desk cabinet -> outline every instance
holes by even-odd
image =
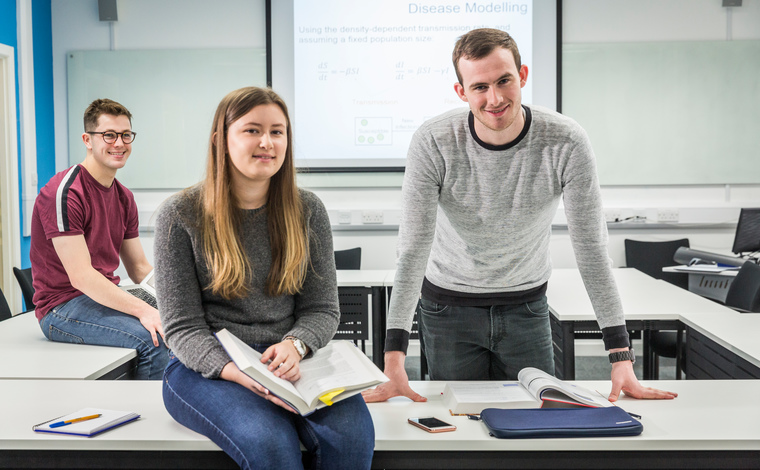
[[[687,326],[686,379],[760,379],[760,368],[750,363],[694,329]]]

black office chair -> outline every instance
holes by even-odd
[[[760,313],[760,265],[748,261],[743,264],[730,286],[726,295],[725,305],[743,312],[747,312]]]
[[[637,269],[654,278],[663,280],[688,290],[688,274],[684,273],[666,273],[662,272],[662,268],[676,264],[673,258],[676,251],[679,247],[690,247],[689,240],[685,238],[676,240],[658,242],[633,240],[629,239],[624,240],[625,245],[626,265]]]
[[[341,270],[357,270],[361,269],[361,247],[358,247],[350,249],[334,251],[335,259],[336,269]]]
[[[5,297],[1,289],[0,290],[0,321],[8,319],[12,317],[12,313]]]
[[[340,322],[334,339],[341,339],[353,341],[357,345],[360,340],[362,351],[365,351],[365,342],[368,338],[369,318],[368,312],[369,308],[368,296],[364,288],[344,287],[339,289],[339,306],[341,314]],[[361,270],[361,247],[351,249],[334,251],[336,270]]]
[[[650,241],[641,241],[628,239],[624,239],[627,266],[637,269],[654,278],[664,280],[681,288],[688,289],[688,273],[663,273],[661,268],[674,265],[674,254],[679,247],[690,247],[689,240],[685,238],[669,241],[656,242]],[[651,331],[650,336],[650,347],[654,357],[651,367],[653,377],[659,378],[659,357],[678,358],[678,331]],[[684,354],[685,348],[682,343],[681,354],[681,361],[677,361],[676,368],[676,378],[681,380],[681,372],[685,363]]]
[[[33,302],[33,298],[35,291],[33,285],[31,268],[21,269],[14,267],[13,270],[15,276],[20,286],[27,311],[34,310],[35,306]]]

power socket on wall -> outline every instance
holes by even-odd
[[[678,223],[679,219],[679,209],[675,208],[661,208],[657,210],[657,222],[662,223]]]
[[[604,213],[605,221],[608,222],[616,222],[620,220],[621,218],[621,210],[616,208],[606,208],[605,210],[604,208]]]
[[[379,210],[368,210],[362,212],[362,224],[384,224],[384,216],[383,211]]]

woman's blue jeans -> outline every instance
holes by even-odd
[[[516,380],[518,372],[525,367],[534,367],[554,375],[553,349],[548,304],[545,296],[537,301],[516,305],[481,307],[462,307],[442,305],[423,298],[418,302],[418,314],[421,346],[425,354],[431,380]]]
[[[368,469],[371,465],[375,441],[374,428],[371,416],[361,395],[356,395],[304,417],[286,410],[262,398],[239,384],[221,379],[207,379],[184,365],[171,353],[171,358],[164,375],[163,396],[166,409],[175,420],[187,427],[208,437],[236,461],[242,469],[289,469],[302,468],[325,469]],[[305,447],[306,452],[302,454],[300,444]]]
[[[169,358],[168,349],[158,334],[159,346],[154,345],[150,334],[136,317],[124,313],[99,304],[84,294],[54,307],[39,322],[44,335],[51,341],[130,348],[135,349],[138,355],[138,362],[135,371],[135,379],[144,380],[160,380]]]

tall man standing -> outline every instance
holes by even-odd
[[[552,221],[562,197],[573,248],[612,362],[612,401],[616,400],[621,390],[636,398],[674,398],[676,394],[641,386],[633,373],[633,357],[618,291],[611,272],[601,198],[592,149],[586,133],[576,122],[548,109],[521,104],[521,90],[528,77],[528,67],[521,62],[517,45],[507,33],[494,29],[475,29],[459,38],[452,54],[457,77],[455,92],[470,108],[452,110],[428,121],[416,132],[410,144],[402,193],[403,206],[398,249],[399,259],[390,306],[385,354],[385,372],[391,381],[363,394],[367,401],[381,401],[399,394],[420,402],[426,399],[409,388],[404,362],[415,306],[418,313],[423,348],[432,380],[514,380],[522,367],[534,366],[554,374],[553,354],[546,291],[551,272],[549,245]]]
[[[37,318],[46,337],[53,341],[135,348],[139,354],[135,375],[136,379],[160,379],[168,359],[168,352],[163,340],[163,331],[157,309],[117,287],[120,280],[114,273],[122,260],[131,279],[137,284],[152,271],[138,236],[138,213],[133,194],[115,179],[117,171],[126,164],[136,133],[131,130],[131,113],[119,103],[106,99],[98,99],[91,103],[85,112],[82,139],[86,149],[85,161],[57,174],[42,189],[35,202],[32,220],[31,259]]]

